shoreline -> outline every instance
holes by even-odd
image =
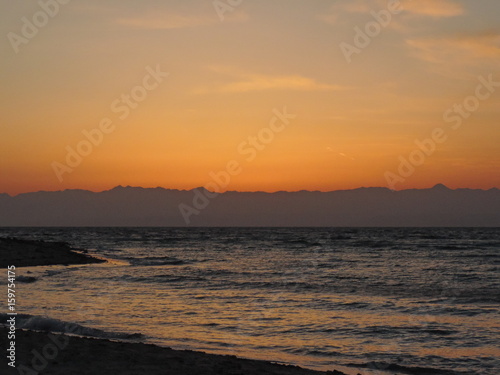
[[[176,350],[151,344],[107,340],[36,331],[22,330],[16,330],[15,346],[16,368],[9,367],[7,357],[1,367],[6,370],[5,375],[24,373],[24,374],[41,374],[62,375],[70,374],[77,375],[81,374],[106,375],[114,372],[121,375],[137,375],[141,374],[156,375],[259,375],[263,374],[276,375],[347,375],[342,372],[335,370],[325,372],[306,369],[297,366],[280,364],[259,360],[244,359],[231,355],[209,354],[201,351],[183,350]],[[6,339],[8,330],[5,326],[0,326],[0,335]]]

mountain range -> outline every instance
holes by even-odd
[[[313,191],[281,192],[236,192],[212,193],[202,188],[190,190],[175,190],[160,188],[123,187],[119,186],[107,191],[95,192],[84,190],[44,191],[20,194],[13,197],[7,194],[0,194],[0,226],[182,226],[267,226],[388,227],[423,227],[500,226],[500,189],[494,188],[489,190],[467,189],[450,189],[439,183],[434,188],[393,191],[387,188],[363,188],[325,192]]]

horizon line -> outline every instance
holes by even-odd
[[[197,187],[190,189],[176,189],[163,187],[159,186],[155,187],[148,187],[125,185],[127,186],[118,185],[106,190],[97,191],[77,188],[58,190],[42,190],[19,193],[14,195],[4,192],[0,194],[1,195],[7,195],[13,198],[24,194],[45,193],[54,193],[70,191],[84,191],[98,194],[100,193],[109,192],[118,189],[140,189],[149,190],[160,189],[168,191],[187,192],[198,190],[207,190],[214,194],[235,193],[264,193],[268,194],[283,193],[295,193],[306,192],[327,193],[351,191],[365,189],[383,189],[394,192],[399,192],[411,190],[419,190],[444,189],[452,191],[461,190],[478,190],[482,191],[499,190],[499,187],[494,187],[487,189],[461,187],[453,189],[441,183],[438,183],[433,186],[426,188],[412,188],[396,190],[385,186],[371,186],[373,187],[362,186],[350,189],[326,190],[309,190],[305,189],[289,191],[287,190],[265,191],[261,190],[251,191],[247,191],[227,190],[218,192],[209,190],[202,186]]]

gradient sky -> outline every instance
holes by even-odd
[[[401,159],[416,149],[415,141],[429,138],[435,128],[444,128],[447,138],[405,181],[397,184],[396,189],[429,187],[441,182],[451,187],[483,188],[500,187],[500,87],[486,100],[481,100],[479,108],[454,131],[442,114],[474,93],[482,75],[500,82],[500,2],[496,0],[402,0],[403,12],[393,15],[389,24],[348,64],[339,44],[354,44],[355,27],[363,28],[374,18],[369,12],[387,9],[387,0],[244,0],[220,19],[211,1],[191,0],[74,0],[60,7],[57,14],[15,53],[8,34],[22,35],[23,16],[30,20],[41,8],[36,1],[20,0],[1,4],[0,119],[0,192],[15,194],[29,191],[80,188],[98,191],[121,185],[190,189],[210,182],[209,172],[224,170],[229,160],[238,160],[243,171],[232,178],[228,190],[252,191],[349,189],[364,186],[387,186],[385,171],[396,172]],[[65,163],[68,146],[75,148],[84,138],[82,131],[97,128],[102,118],[112,118],[115,129],[60,182],[53,169],[53,162]],[[142,82],[148,66],[158,66],[170,75],[123,121],[112,111],[111,103]],[[298,115],[251,162],[238,152],[237,146],[269,125],[274,108]]]

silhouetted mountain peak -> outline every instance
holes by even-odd
[[[181,190],[173,189],[167,189],[163,187],[155,187],[153,188],[137,186],[133,186],[127,185],[128,186],[119,185],[109,190],[102,192],[139,192],[147,194],[149,192],[177,192]]]
[[[134,188],[130,186],[128,186],[119,185],[109,190],[110,191],[116,191],[129,190]]]
[[[443,184],[439,183],[440,184],[436,184],[432,189],[432,190],[439,191],[449,191],[453,190],[449,188]]]

